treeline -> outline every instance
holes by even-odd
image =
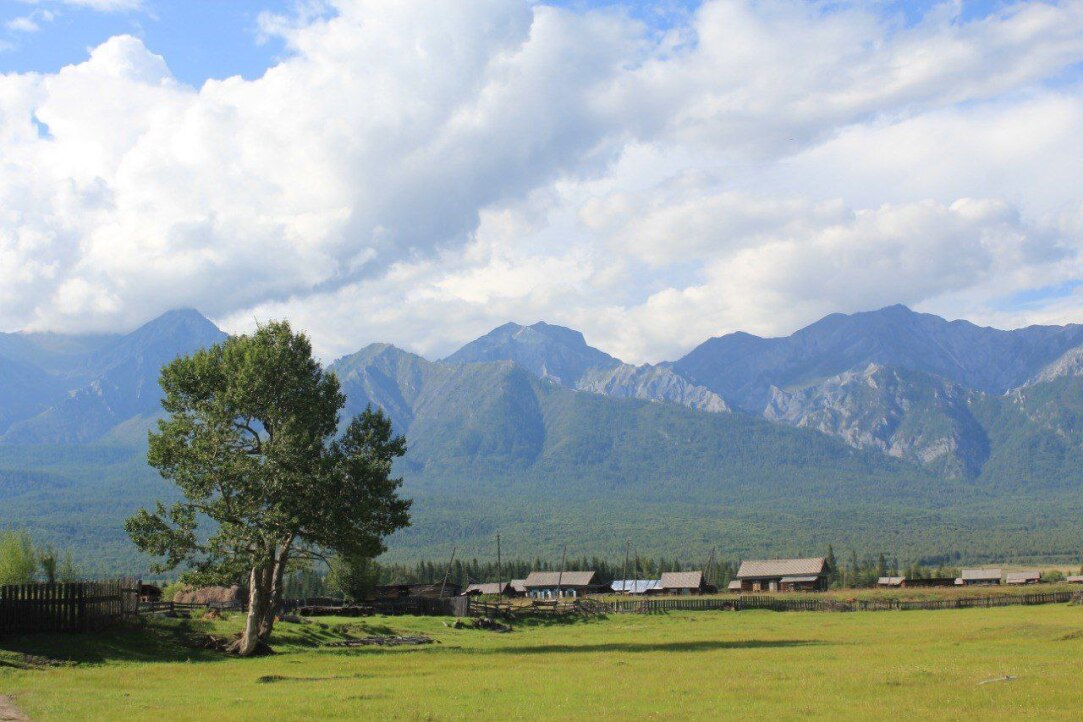
[[[378,584],[438,584],[446,580],[448,584],[464,588],[472,583],[508,582],[514,579],[523,579],[532,571],[560,571],[560,559],[508,559],[498,565],[495,560],[473,560],[424,560],[409,564],[375,564],[371,574]],[[875,586],[881,576],[905,576],[912,579],[959,577],[960,567],[949,556],[928,560],[902,562],[895,556],[889,557],[883,553],[860,555],[854,550],[840,560],[830,545],[824,554],[831,588],[858,588]],[[621,579],[658,579],[664,571],[705,571],[707,583],[722,589],[737,575],[740,559],[715,559],[708,568],[707,561],[664,557],[630,557],[626,560],[585,557],[566,559],[564,570],[591,570],[596,572],[598,582],[604,584]],[[295,572],[287,579],[286,596],[292,598],[319,596],[338,596],[342,591],[324,571],[308,569]]]

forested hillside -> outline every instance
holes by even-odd
[[[842,316],[799,342],[743,338],[726,342],[775,348],[771,353],[725,351],[729,370],[681,381],[682,389],[768,389],[761,409],[741,408],[753,395],[734,394],[714,409],[679,398],[584,382],[598,374],[661,375],[670,391],[682,365],[634,367],[588,346],[580,333],[545,325],[503,327],[444,362],[433,362],[386,344],[373,344],[330,365],[346,392],[348,416],[371,404],[385,410],[410,443],[399,469],[415,502],[413,526],[393,537],[388,559],[403,561],[459,554],[485,557],[500,532],[507,555],[555,557],[566,543],[571,554],[617,558],[629,539],[644,555],[703,556],[716,545],[726,557],[807,554],[827,547],[915,559],[998,561],[1073,558],[1083,537],[1083,381],[1071,363],[1075,326],[1004,333],[886,308],[856,325]],[[27,527],[45,541],[72,548],[84,567],[105,572],[146,568],[124,535],[120,523],[136,508],[173,493],[144,463],[145,435],[157,412],[156,369],[165,361],[223,337],[220,331],[193,311],[168,315],[125,337],[0,336],[0,399],[8,399],[0,445],[0,525]],[[1018,355],[986,373],[961,348],[968,343]],[[915,322],[905,356],[887,339],[907,318]],[[943,350],[930,361],[914,349]]]

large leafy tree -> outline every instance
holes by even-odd
[[[233,650],[248,656],[270,637],[289,563],[329,551],[353,557],[372,557],[384,550],[383,537],[408,524],[409,501],[398,496],[401,479],[391,477],[392,462],[405,453],[405,439],[393,435],[389,419],[371,408],[351,420],[339,436],[339,410],[346,404],[335,375],[324,373],[312,355],[311,344],[304,334],[294,333],[285,321],[260,326],[253,335],[237,336],[166,365],[160,374],[167,416],[149,436],[148,462],[183,491],[184,500],[167,509],[160,501],[154,511],[142,510],[126,522],[127,533],[142,550],[164,558],[160,571],[188,564],[187,580],[196,583],[225,583],[247,578],[250,606],[243,634]],[[198,521],[205,516],[216,524],[208,539],[197,531]]]

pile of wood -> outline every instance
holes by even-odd
[[[370,646],[374,645],[379,646],[394,646],[431,644],[434,640],[432,638],[422,635],[416,636],[371,636],[358,639],[353,639],[330,643],[326,646],[333,647],[347,647]]]
[[[313,605],[311,606],[304,606],[296,608],[296,613],[301,616],[343,616],[348,617],[371,616],[375,613],[372,606],[317,606]]]
[[[230,587],[218,586],[213,586],[197,588],[187,587],[175,593],[172,601],[176,603],[195,604],[206,606],[241,606],[244,602],[244,592],[240,586],[235,585]]]

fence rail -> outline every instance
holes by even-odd
[[[76,632],[97,630],[138,612],[139,582],[135,580],[121,579],[107,581],[60,583],[42,583],[0,586],[0,634],[15,634],[41,632]]]
[[[782,598],[765,595],[750,595],[733,598],[666,598],[597,602],[609,613],[650,613],[671,611],[734,610],[810,611],[823,612],[936,610],[944,609],[987,608],[1020,605],[1033,605],[1068,602],[1083,599],[1083,593],[1067,591],[1029,594],[918,600],[879,599],[875,600],[840,600],[810,596],[806,598]]]

